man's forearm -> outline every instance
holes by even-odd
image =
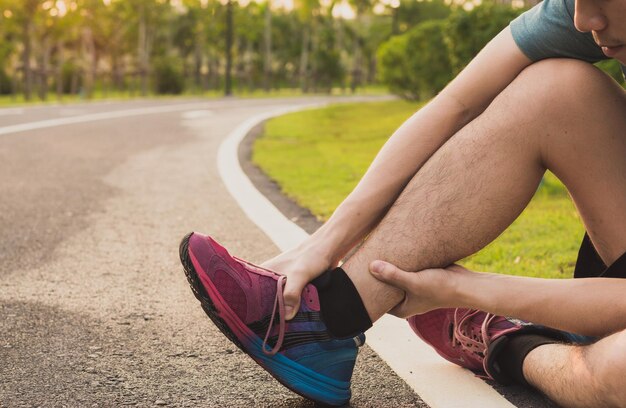
[[[479,309],[495,314],[513,317],[554,328],[590,336],[603,336],[626,328],[626,279],[595,278],[579,279],[546,279],[510,276],[487,273],[467,272],[455,273],[452,278],[454,289],[449,292],[449,306]]]
[[[339,260],[374,228],[411,178],[439,147],[445,143],[449,138],[471,120],[468,110],[452,97],[446,95],[445,91],[406,121],[385,144],[362,179],[354,190],[337,209],[328,222],[315,233],[312,239],[325,243],[326,248],[332,252],[331,258]]]

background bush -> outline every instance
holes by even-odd
[[[468,11],[458,8],[445,19],[424,21],[404,34],[392,38],[380,47],[378,57],[380,80],[394,93],[408,99],[414,100],[431,97],[441,90],[455,75],[459,73],[486,44],[524,10],[488,3]]]
[[[61,79],[62,83],[61,88],[63,94],[70,94],[76,91],[82,87],[83,78],[81,69],[75,62],[71,61],[67,61],[62,65],[61,72]]]
[[[438,92],[471,61],[482,48],[514,19],[526,10],[515,9],[505,5],[489,3],[484,3],[470,11],[458,7],[444,19],[424,21],[403,34],[392,37],[379,48],[378,57],[378,65],[379,79],[394,93],[406,99],[415,100],[431,97]],[[625,86],[623,75],[619,63],[614,60],[600,61],[596,65],[613,77],[617,82]]]
[[[444,39],[452,67],[454,75],[458,74],[484,46],[513,20],[525,10],[521,9],[514,9],[508,6],[489,3],[485,3],[469,12],[459,8],[446,19]]]
[[[624,80],[624,75],[622,72],[620,64],[617,60],[605,60],[599,62],[595,64],[597,66],[608,74],[619,83],[625,87],[626,83]]]
[[[155,90],[157,94],[180,94],[183,92],[185,84],[182,64],[180,64],[176,58],[170,57],[161,57],[156,62],[154,66]]]
[[[6,95],[10,94],[12,90],[11,85],[11,80],[4,70],[0,68],[0,95]]]
[[[431,97],[444,88],[447,83],[453,78],[452,69],[444,41],[444,34],[445,20],[434,20],[421,23],[403,35],[393,37],[379,49],[378,57],[380,78],[382,82],[388,85],[391,91],[405,98],[413,100],[423,99]]]

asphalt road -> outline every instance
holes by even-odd
[[[0,406],[108,406],[305,407],[313,405],[282,387],[224,338],[203,313],[187,285],[178,260],[178,242],[186,232],[196,230],[212,234],[236,255],[257,263],[277,253],[276,246],[247,219],[228,194],[217,173],[215,161],[218,144],[244,119],[277,108],[325,101],[319,98],[287,99],[170,100],[99,103],[0,110]],[[353,407],[401,407],[424,406],[420,399],[367,347],[362,348],[353,380]],[[116,118],[2,134],[2,128],[32,122],[181,104],[179,111]]]

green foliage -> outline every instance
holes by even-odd
[[[155,90],[157,94],[181,94],[184,89],[184,77],[182,67],[178,59],[171,57],[161,57],[154,63]]]
[[[219,0],[75,0],[62,2],[37,0],[0,0],[0,65],[27,99],[53,91],[83,90],[82,96],[90,97],[101,86],[108,90],[146,95],[153,90],[179,93],[182,73],[184,91],[201,92],[215,92],[225,84],[226,46],[226,6]],[[390,16],[373,13],[374,0],[353,0],[360,13],[358,21],[333,17],[333,9],[340,3],[315,0],[297,0],[295,8],[287,9],[270,2],[240,2],[233,0],[232,79],[237,92],[253,92],[257,89],[293,88],[306,79],[308,91],[328,90],[335,86],[344,86],[349,75],[356,69],[363,73],[360,85],[367,87],[375,83],[375,52],[381,42],[387,39],[391,31]],[[77,75],[60,74],[69,60],[81,69]],[[179,56],[179,62],[161,61],[168,56]],[[174,82],[166,87],[163,78],[172,78]],[[358,55],[354,52],[357,47],[363,51]],[[60,86],[43,86],[56,83]]]
[[[340,84],[345,75],[345,70],[341,63],[340,54],[336,46],[336,38],[334,30],[321,30],[318,40],[319,44],[312,54],[313,66],[314,68],[313,73],[316,86],[321,89],[330,92],[333,86]]]
[[[468,12],[461,8],[457,8],[446,21],[444,38],[449,54],[451,64],[455,75],[462,70],[481,49],[516,17],[524,11],[523,9],[514,9],[508,6],[491,3],[484,3]]]
[[[452,79],[452,71],[449,58],[445,47],[443,33],[445,22],[438,20],[423,22],[401,36],[393,37],[386,43],[382,45],[378,53],[379,73],[382,82],[388,85],[393,92],[407,99],[416,100],[429,98],[444,88],[447,83]]]
[[[0,68],[0,95],[6,95],[11,94],[12,90],[11,81],[10,77],[6,74],[5,70],[1,67]]]
[[[451,12],[451,8],[445,4],[444,0],[417,1],[413,0],[400,0],[400,6],[394,11],[396,14],[397,33],[401,34],[406,32],[417,25],[425,21],[432,20],[442,20],[447,18]]]
[[[336,207],[354,188],[389,135],[418,108],[418,104],[399,101],[376,103],[339,105],[282,116],[268,121],[264,135],[255,142],[253,159],[270,177],[278,182],[285,193],[323,220],[328,219]],[[477,270],[550,278],[571,277],[579,243],[584,231],[574,206],[561,182],[553,175],[548,173],[527,209],[497,240],[475,255],[463,261],[464,265]]]
[[[70,61],[63,64],[61,72],[61,77],[62,85],[61,87],[63,94],[70,94],[72,90],[76,91],[82,87],[81,71],[74,61]],[[74,80],[76,82],[73,87]]]
[[[319,88],[330,92],[333,86],[340,83],[345,74],[345,70],[341,64],[339,53],[336,49],[328,48],[319,48],[312,54],[315,61],[315,72],[316,84]]]
[[[523,11],[508,6],[491,3],[485,3],[468,12],[462,8],[457,8],[443,20],[432,20],[424,21],[400,36],[393,37],[379,48],[378,65],[380,79],[394,93],[409,99],[421,99],[429,97],[440,91],[454,76],[460,72],[479,51],[513,19]],[[428,15],[445,15],[444,11],[439,9],[434,2]],[[424,17],[423,13],[415,13],[416,18]],[[414,10],[419,10],[418,6],[413,5]]]
[[[595,64],[598,67],[608,74],[623,86],[626,86],[626,82],[624,80],[624,75],[621,69],[620,63],[616,60],[611,59],[607,60],[601,61]]]
[[[381,81],[389,87],[390,91],[405,98],[409,99],[416,96],[411,91],[418,88],[416,75],[411,74],[409,68],[409,58],[407,51],[409,34],[398,36],[394,36],[380,47],[378,51],[378,73]]]

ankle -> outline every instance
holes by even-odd
[[[355,286],[343,269],[339,268],[327,271],[311,282],[316,288],[318,293],[321,309],[322,317],[330,333],[339,338],[349,337],[353,337],[363,332],[372,326],[372,322],[366,309],[359,293]]]

